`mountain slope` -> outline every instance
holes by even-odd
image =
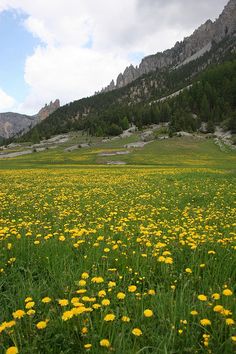
[[[236,30],[236,0],[230,0],[219,17],[215,22],[208,20],[202,25],[190,36],[186,38],[181,42],[177,42],[174,47],[163,52],[148,56],[143,59],[138,67],[131,65],[126,68],[124,72],[119,74],[116,80],[116,84],[113,79],[108,86],[101,91],[105,92],[120,88],[125,86],[144,74],[160,69],[174,67],[185,64],[190,61],[194,60],[198,57],[209,51],[214,43],[218,43],[227,36],[232,35]]]
[[[0,113],[0,137],[4,138],[6,139],[16,135],[20,135],[37,124],[39,123],[53,113],[56,109],[60,107],[60,103],[58,99],[54,102],[52,102],[48,105],[46,104],[36,115],[32,116],[10,112],[4,113]]]
[[[145,74],[123,87],[82,99],[63,106],[22,137],[21,140],[31,140],[33,135],[43,138],[73,130],[84,130],[93,135],[117,135],[131,123],[135,123],[139,127],[148,124],[163,121],[181,120],[181,114],[192,114],[192,119],[189,115],[185,120],[193,122],[189,123],[183,122],[185,129],[197,129],[201,121],[210,121],[211,131],[213,126],[216,122],[230,121],[235,109],[228,87],[233,90],[235,70],[231,65],[228,73],[223,64],[222,71],[226,70],[228,83],[222,75],[223,85],[228,95],[221,91],[219,86],[216,93],[214,89],[214,78],[209,84],[215,93],[210,95],[206,77],[201,75],[213,65],[218,65],[215,70],[216,77],[218,68],[221,72],[221,64],[228,60],[234,62],[236,58],[236,31],[234,33],[236,18],[231,14],[235,14],[236,0],[231,0],[215,23],[210,23],[202,29],[194,32],[192,39],[185,39],[182,43],[175,46],[175,50],[165,51],[176,53],[177,47],[182,49],[178,51],[178,57],[182,59],[181,65],[177,65],[178,61],[173,61],[171,67],[163,67]],[[195,85],[198,81],[202,81],[202,87],[196,89],[201,97],[196,106],[183,103],[182,113],[178,103],[178,99],[174,98],[167,102],[159,101],[162,97],[167,96],[190,85]],[[187,42],[196,43],[195,49],[187,52],[192,55],[186,59],[186,55],[182,56],[183,48],[188,48]],[[199,33],[205,33],[206,27],[214,28],[214,34],[210,28],[206,37],[198,43]],[[205,48],[195,51],[208,42],[209,37],[218,39],[216,41],[212,40],[210,48]],[[173,130],[180,124],[170,124]],[[158,61],[161,53],[153,56]],[[225,98],[224,103],[219,97],[219,93]],[[197,114],[198,120],[192,120]],[[190,101],[194,98],[188,97]],[[210,113],[208,118],[206,112]],[[213,119],[215,113],[217,118]]]

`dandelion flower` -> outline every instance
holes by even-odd
[[[235,323],[235,321],[231,318],[227,318],[225,321],[228,326],[234,325]]]
[[[131,292],[135,292],[137,288],[135,285],[131,285],[128,287],[128,291]]]
[[[193,310],[189,313],[193,316],[199,315],[197,314],[199,313],[195,310]]]
[[[201,318],[200,323],[202,326],[206,326],[211,325],[211,321],[208,319],[202,319]]]
[[[116,316],[113,314],[108,314],[104,317],[104,321],[108,322],[113,321],[114,321]]]
[[[198,294],[198,299],[201,301],[207,301],[207,297],[205,295],[201,294],[199,296]]]
[[[109,348],[111,345],[108,339],[103,339],[101,340],[100,341],[100,346],[104,347]]]
[[[92,346],[92,344],[88,343],[86,344],[84,344],[84,348],[86,349],[90,349]]]
[[[6,354],[18,354],[19,353],[17,347],[16,346],[12,346],[10,347],[6,350]]]
[[[130,318],[127,316],[122,316],[121,320],[124,322],[130,322]]]
[[[132,334],[136,336],[141,336],[142,335],[142,331],[138,328],[135,328],[132,330]]]
[[[228,296],[232,296],[233,294],[233,292],[229,289],[224,289],[223,291],[223,295]]]
[[[153,315],[153,311],[149,309],[145,309],[147,310],[143,310],[145,311],[143,312],[145,317],[152,317]]]
[[[63,307],[68,305],[69,303],[70,302],[66,299],[59,299],[58,302],[60,305],[61,306]]]
[[[13,312],[13,314],[12,314],[14,319],[20,319],[25,315],[25,311],[21,310],[16,310],[18,311]]]
[[[117,299],[122,300],[126,297],[125,293],[121,292],[120,292],[118,293],[117,294]]]
[[[37,329],[41,329],[39,330],[46,328],[47,324],[47,321],[41,321],[36,324]]]
[[[27,309],[31,309],[33,306],[34,308],[35,302],[31,301],[31,302],[26,303],[25,308]]]
[[[187,268],[186,267],[185,272],[191,274],[192,272],[191,268]]]

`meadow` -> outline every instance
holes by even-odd
[[[0,226],[0,353],[14,354],[107,353],[128,354],[149,353],[172,354],[197,353],[230,354],[236,350],[236,300],[236,223],[235,154],[222,152],[214,145],[209,142],[184,148],[179,140],[174,146],[157,143],[159,155],[154,154],[154,145],[148,145],[141,151],[136,150],[126,157],[128,165],[120,167],[91,164],[95,159],[95,153],[87,150],[64,155],[55,150],[55,163],[50,163],[48,152],[1,161],[0,177],[1,181],[0,190],[1,205]]]

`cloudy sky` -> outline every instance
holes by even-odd
[[[62,104],[90,95],[105,86],[131,63],[137,65],[142,57],[172,47],[177,40],[181,40],[209,18],[214,20],[222,11],[228,0],[87,0],[0,0],[0,112],[13,111],[30,114],[34,114],[47,102],[59,98]]]

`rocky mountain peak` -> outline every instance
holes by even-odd
[[[59,99],[57,99],[53,102],[51,101],[49,105],[47,104],[40,110],[36,116],[40,121],[44,120],[45,119],[57,109],[60,107],[60,103]]]
[[[60,107],[60,102],[57,98],[53,103],[51,100],[50,104],[46,104],[36,115],[32,116],[15,113],[14,112],[0,113],[0,137],[5,138],[9,138],[17,134],[21,135],[22,134],[46,118],[57,109]]]
[[[219,17],[214,23],[209,19],[192,33],[189,37],[184,38],[184,40],[176,43],[174,47],[163,52],[148,56],[143,58],[139,66],[134,68],[133,64],[126,68],[124,72],[119,74],[115,85],[113,80],[110,85],[103,89],[102,92],[105,92],[120,88],[125,86],[144,74],[167,67],[178,67],[198,58],[211,49],[213,41],[216,43],[220,42],[224,37],[232,35],[236,30],[236,0],[230,0]]]

